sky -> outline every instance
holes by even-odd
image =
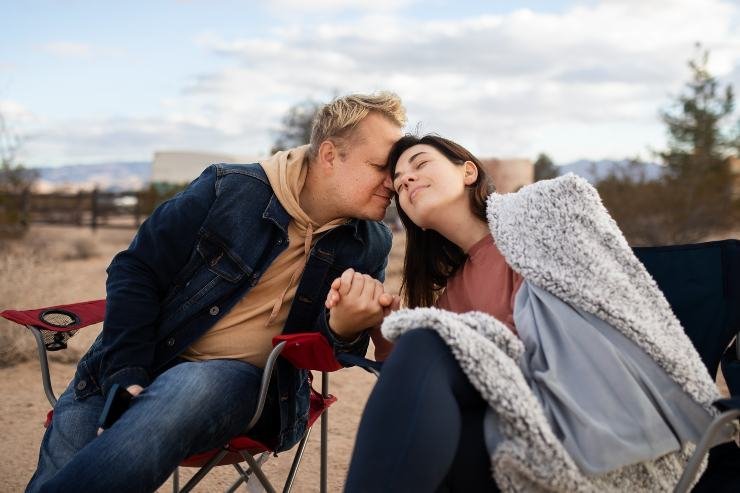
[[[150,160],[158,150],[192,150],[254,157],[266,155],[275,139],[283,116],[291,106],[306,100],[325,102],[338,94],[390,90],[402,97],[410,120],[406,131],[436,133],[454,139],[480,157],[534,157],[545,151],[557,164],[582,159],[654,158],[652,152],[666,148],[666,132],[658,114],[681,92],[690,75],[686,61],[696,54],[696,41],[710,50],[710,70],[722,84],[740,89],[740,0],[592,0],[588,1],[350,0],[242,0],[19,1],[0,0],[4,20],[0,36],[0,111],[10,132],[23,138],[17,160],[31,166]]]

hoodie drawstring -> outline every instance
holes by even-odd
[[[293,273],[288,284],[276,300],[265,326],[266,327],[273,323],[281,308],[286,294],[293,284],[301,275],[307,262],[311,247],[313,234],[313,226],[310,221],[307,226],[304,244],[304,256],[305,260]]]

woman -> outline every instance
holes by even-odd
[[[460,145],[437,136],[406,136],[393,147],[389,159],[399,213],[408,233],[403,277],[403,295],[409,310],[398,311],[384,320],[382,333],[396,343],[367,404],[359,430],[345,491],[492,491],[498,487],[508,491],[652,490],[673,488],[692,446],[712,419],[717,390],[660,291],[634,255],[590,184],[572,175],[532,185],[515,194],[493,195],[480,162]],[[343,278],[328,295],[327,307],[341,302],[357,278]]]

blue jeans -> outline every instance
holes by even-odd
[[[94,395],[82,400],[75,400],[72,385],[63,393],[54,409],[53,420],[42,441],[38,467],[27,488],[29,492],[43,491],[140,492],[154,491],[162,484],[182,460],[191,455],[223,446],[228,440],[242,431],[253,416],[263,370],[239,360],[212,360],[201,362],[183,362],[162,373],[143,392],[133,399],[130,408],[107,430],[97,437],[97,423],[104,404],[102,395]],[[278,415],[275,399],[270,395],[256,434],[276,427],[269,419]]]

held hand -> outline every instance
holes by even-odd
[[[393,295],[386,293],[384,295],[390,297],[390,302],[387,306],[382,302],[384,301],[382,295],[380,301],[384,308],[383,309],[384,313],[384,317],[388,316],[389,314],[400,309],[401,299],[398,295]]]
[[[400,309],[400,304],[401,300],[399,296],[385,292],[383,292],[378,299],[380,305],[384,307],[384,316],[386,316],[392,312]],[[342,277],[335,279],[332,283],[325,302],[326,309],[331,309],[339,303],[341,298],[340,292],[340,288],[342,284]]]
[[[327,298],[327,306],[331,306],[329,317],[329,327],[340,337],[351,339],[367,328],[377,325],[382,321],[384,314],[384,306],[379,302],[384,292],[382,284],[368,275],[358,273],[351,269],[347,269],[338,280],[335,280]],[[384,303],[392,303],[392,296],[390,301],[385,296]]]
[[[326,299],[325,304],[326,308],[330,310],[340,301],[340,296],[339,291],[341,284],[341,278],[336,278],[332,283]]]

